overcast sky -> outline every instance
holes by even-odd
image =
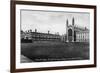
[[[31,29],[32,29],[33,32],[36,28],[38,32],[40,32],[47,33],[49,29],[50,33],[54,33],[53,34],[57,32],[59,32],[60,35],[61,33],[61,35],[66,33],[66,22],[67,18],[69,21],[69,25],[73,24],[72,23],[72,19],[74,16],[75,20],[75,25],[79,26],[80,27],[87,27],[89,30],[90,20],[90,14],[88,13],[81,13],[67,12],[59,12],[45,11],[37,11],[25,10],[21,10],[21,29],[25,31]]]

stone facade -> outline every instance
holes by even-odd
[[[33,42],[36,41],[61,41],[60,38],[61,40],[61,36],[58,34],[50,34],[48,30],[48,33],[42,33],[38,32],[34,31],[36,32],[26,32],[25,34],[25,32],[21,34],[21,39],[25,39],[30,40],[30,38]]]
[[[86,28],[80,27],[75,26],[75,21],[73,17],[72,21],[72,25],[69,25],[68,23],[68,19],[66,22],[66,42],[89,42],[89,29],[88,29],[85,27]]]
[[[27,32],[21,32],[21,39],[25,39],[35,41],[55,41],[70,42],[89,42],[89,28],[88,30],[85,26],[84,28],[80,27],[76,27],[75,24],[75,19],[73,17],[72,21],[72,24],[69,24],[68,19],[66,22],[66,33],[63,35],[55,34],[51,34],[49,30],[48,33],[43,33],[37,32],[37,30],[36,28],[34,32],[32,32],[32,30],[31,30]]]

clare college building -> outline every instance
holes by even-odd
[[[38,41],[52,41],[67,42],[89,42],[89,29],[88,29],[85,27],[79,27],[75,25],[75,20],[76,19],[72,18],[72,25],[71,23],[70,25],[68,20],[66,20],[66,34],[62,35],[59,35],[59,33],[53,34],[49,32],[51,31],[49,31],[46,33],[41,33],[37,31],[37,30],[36,28],[34,32],[31,30],[29,30],[26,32],[21,31],[21,41],[30,40],[31,42]]]

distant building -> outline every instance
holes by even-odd
[[[31,40],[32,42],[37,41],[55,41],[70,42],[89,42],[89,29],[85,28],[87,27],[84,28],[80,27],[76,27],[75,25],[75,21],[73,17],[72,21],[72,25],[69,25],[68,20],[66,22],[66,34],[62,35],[59,35],[58,31],[57,34],[51,34],[49,30],[48,33],[41,33],[37,31],[37,30],[36,28],[34,32],[31,31],[33,30],[29,30],[26,32],[21,31],[21,40],[25,40],[23,39],[27,40]]]
[[[32,34],[32,40],[35,41],[60,41],[60,35],[54,34],[50,34],[49,32],[47,33],[43,33],[35,32],[30,33]]]
[[[61,37],[60,35],[56,34],[50,34],[50,31],[47,32],[49,33],[43,33],[37,32],[37,29],[35,29],[35,32],[26,32],[21,34],[21,39],[25,39],[30,40],[30,38],[33,42],[36,41],[60,41]]]
[[[72,25],[69,25],[68,20],[66,22],[66,42],[89,42],[89,29],[85,28],[87,27],[84,28],[80,27],[76,27],[75,25],[75,21],[73,17],[72,21]]]

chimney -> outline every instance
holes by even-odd
[[[35,29],[35,32],[37,32],[37,29]]]
[[[87,29],[85,26],[85,31]]]
[[[31,32],[32,32],[31,28],[30,31]]]
[[[57,32],[57,35],[59,35],[59,32]]]
[[[48,35],[50,32],[51,31],[48,31]]]

